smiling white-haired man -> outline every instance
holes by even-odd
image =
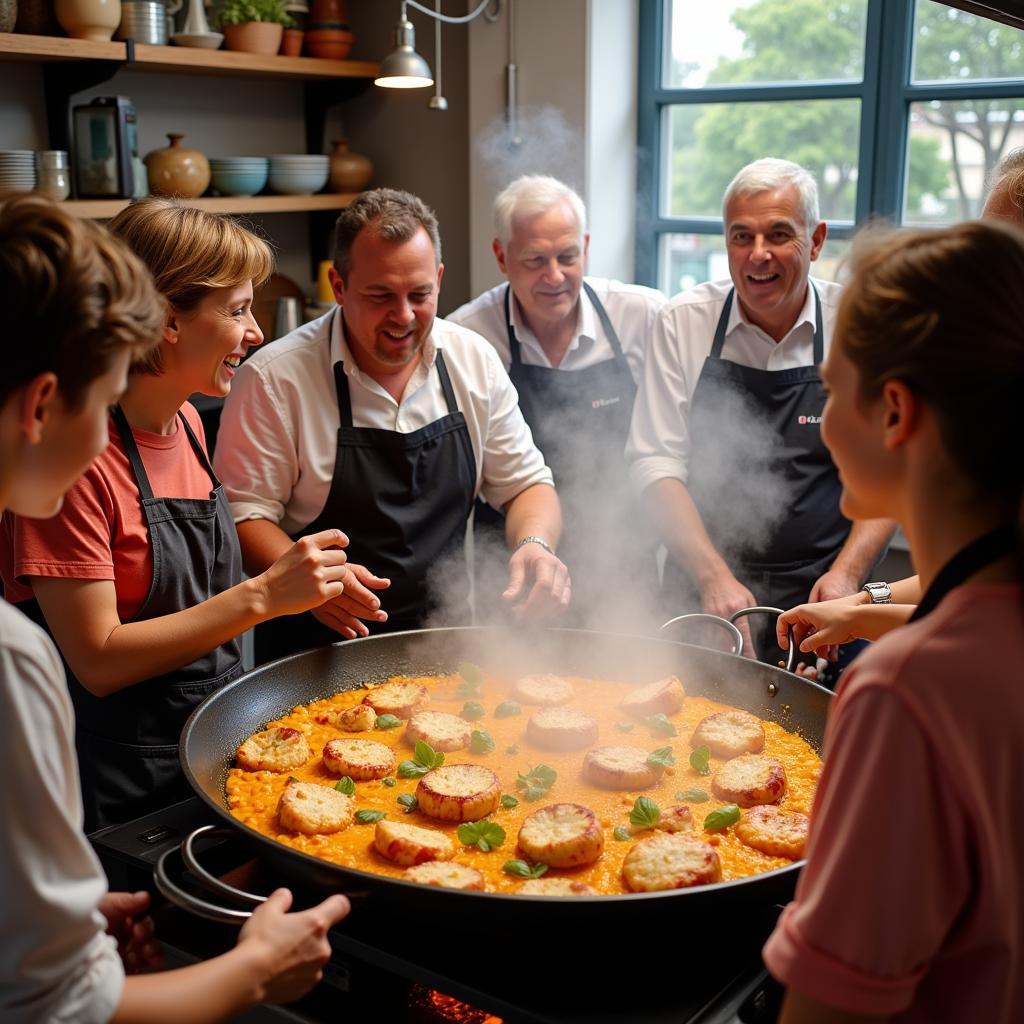
[[[506,280],[455,311],[446,319],[481,334],[496,350],[517,389],[523,414],[554,475],[563,506],[565,528],[560,554],[572,572],[574,622],[592,627],[621,626],[643,615],[645,589],[653,599],[658,583],[651,534],[638,526],[636,507],[631,505],[623,452],[651,326],[665,299],[659,290],[585,275],[589,242],[584,201],[568,184],[546,175],[525,175],[510,183],[494,200],[495,237],[491,249]],[[475,538],[479,543],[494,526],[495,514],[477,503]]]
[[[668,554],[663,583],[667,610],[701,610],[727,617],[741,608],[758,605],[781,607],[856,593],[885,548],[894,528],[889,521],[849,522],[839,511],[841,481],[820,436],[820,420],[826,396],[817,371],[834,332],[840,286],[810,277],[810,266],[820,255],[828,230],[820,217],[816,183],[809,171],[790,161],[766,157],[742,168],[725,190],[723,216],[730,279],[698,285],[667,303],[655,323],[627,446],[631,478],[656,521]],[[775,651],[772,623],[764,619],[754,627],[761,656]]]

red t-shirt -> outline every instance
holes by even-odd
[[[0,528],[0,570],[7,600],[15,604],[33,596],[28,578],[34,576],[84,580],[112,580],[115,585],[119,618],[125,623],[135,616],[148,594],[152,578],[152,556],[138,488],[115,424],[109,421],[110,444],[68,492],[60,513],[47,520],[30,519],[5,513]],[[210,498],[213,481],[200,461],[179,421],[179,429],[172,435],[155,434],[136,429],[132,431],[155,497]],[[206,440],[199,415],[193,406],[186,402],[182,411],[203,447]]]

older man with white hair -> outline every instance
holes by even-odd
[[[517,389],[522,412],[554,475],[563,506],[565,528],[560,555],[572,571],[575,620],[590,625],[622,624],[637,601],[639,584],[657,589],[654,547],[629,503],[624,450],[647,341],[664,296],[654,289],[585,275],[589,239],[584,202],[570,186],[549,176],[529,175],[514,180],[494,201],[495,236],[492,247],[499,267],[509,280],[454,311],[447,319],[481,334],[495,348]],[[493,518],[478,502],[477,521]]]
[[[669,301],[656,320],[627,448],[632,479],[657,521],[668,554],[663,583],[674,608],[702,610],[727,617],[744,606],[765,605],[779,607],[848,595],[859,590],[890,538],[894,526],[888,521],[850,523],[840,512],[841,481],[820,436],[820,420],[826,397],[817,369],[827,350],[835,323],[840,286],[810,277],[810,264],[819,258],[827,230],[819,215],[817,188],[811,173],[789,160],[761,159],[743,168],[728,186],[722,205],[730,279],[701,285]],[[762,655],[775,649],[770,622],[764,620],[756,631]]]

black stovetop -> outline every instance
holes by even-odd
[[[731,910],[723,920],[680,921],[678,929],[624,927],[612,922],[605,934],[572,934],[553,919],[544,934],[511,940],[489,933],[484,920],[473,937],[451,929],[442,921],[405,920],[392,908],[375,905],[372,898],[354,904],[352,913],[329,934],[334,954],[322,982],[308,997],[291,1007],[298,1021],[402,1024],[444,1019],[423,1013],[424,989],[440,991],[514,1024],[768,1024],[777,1014],[778,990],[765,978],[759,951],[775,922],[780,908]],[[219,824],[198,799],[191,799],[128,824],[105,829],[90,837],[115,889],[147,889],[153,893],[158,938],[190,957],[207,958],[233,946],[238,929],[202,919],[169,904],[154,891],[152,868],[164,851],[177,847],[189,832],[203,824]],[[203,845],[200,862],[218,877],[227,876],[243,890],[267,893],[277,884],[236,839]],[[183,886],[201,892],[177,855],[169,857]],[[298,891],[295,905],[309,905],[318,897]]]

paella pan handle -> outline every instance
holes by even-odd
[[[199,878],[204,885],[215,892],[254,905],[266,902],[268,897],[250,893],[235,887],[217,878],[209,872],[199,863],[194,850],[195,841],[201,837],[218,835],[227,838],[233,838],[235,833],[227,828],[207,825],[196,829],[187,836],[182,845],[181,850],[182,859],[189,871]]]
[[[665,622],[659,628],[659,632],[682,622],[690,622],[703,621],[713,624],[727,631],[730,635],[733,645],[732,654],[742,655],[743,649],[743,638],[741,633],[732,621],[713,614],[701,612],[696,612],[677,616]]]
[[[729,616],[729,622],[734,624],[737,619],[753,614],[764,613],[762,614],[782,615],[785,610],[770,606],[752,606],[740,609]],[[793,629],[791,624],[788,628],[788,652],[785,667],[786,671],[792,672],[797,653],[793,638]]]

